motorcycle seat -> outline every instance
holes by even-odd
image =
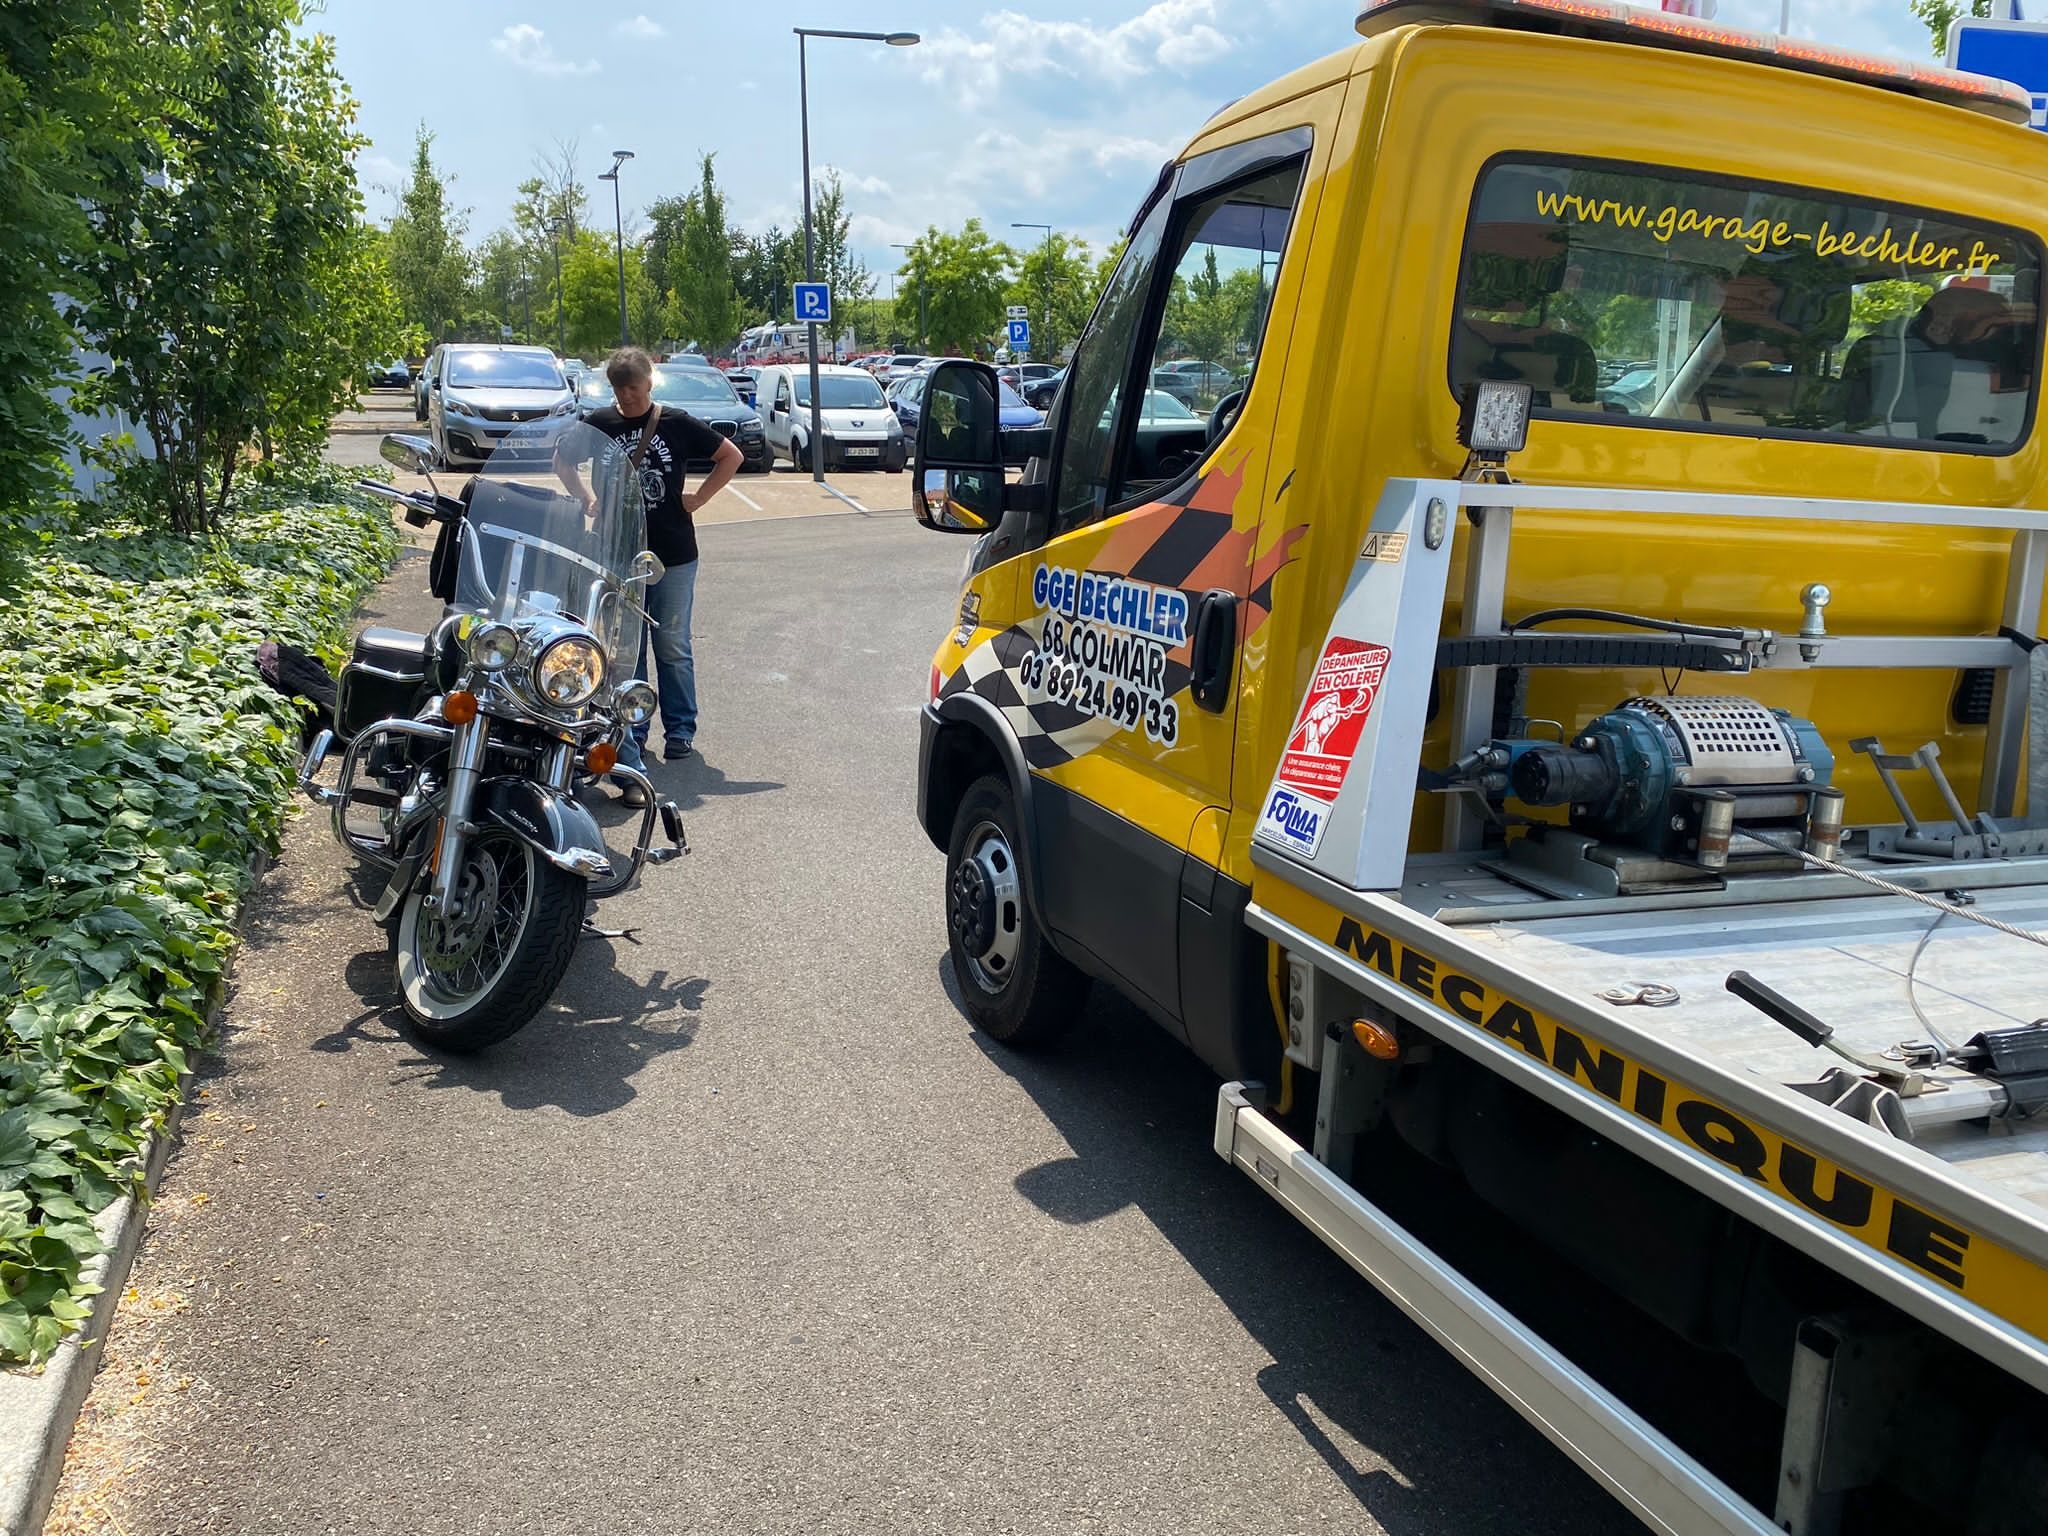
[[[355,639],[353,661],[412,679],[424,680],[428,670],[430,643],[428,636],[394,628],[371,626],[361,631]]]

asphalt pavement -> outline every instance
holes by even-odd
[[[784,474],[810,511],[713,522],[704,530],[695,633],[703,717],[697,759],[652,770],[683,808],[694,852],[599,909],[629,939],[586,940],[553,1003],[522,1033],[480,1058],[443,1058],[403,1037],[384,943],[321,816],[301,815],[251,904],[232,994],[70,1460],[52,1532],[184,1533],[1173,1532],[1592,1533],[1635,1529],[1598,1490],[1209,1147],[1216,1084],[1203,1067],[1105,988],[1058,1054],[1020,1058],[975,1036],[956,1008],[942,942],[942,860],[914,822],[916,724],[934,646],[951,623],[964,542],[920,530],[904,512],[857,511]],[[414,551],[366,616],[419,628],[435,613]],[[360,454],[369,428],[337,436],[337,458]]]

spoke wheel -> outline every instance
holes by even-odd
[[[452,912],[429,913],[424,902],[432,877],[424,871],[401,908],[395,948],[399,987],[408,1019],[420,1037],[450,1050],[475,1050],[506,1037],[524,1025],[547,1001],[572,957],[581,922],[585,882],[547,862],[524,841],[496,826],[480,832],[466,843]]]

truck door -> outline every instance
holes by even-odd
[[[1018,670],[1031,721],[1024,754],[1038,776],[1034,812],[1045,916],[1064,950],[1085,949],[1164,1018],[1182,1019],[1183,883],[1213,879],[1222,817],[1203,811],[1229,805],[1237,706],[1237,654],[1248,613],[1267,462],[1258,423],[1234,432],[1253,376],[1263,365],[1278,381],[1280,357],[1263,354],[1287,241],[1306,179],[1311,134],[1303,127],[1192,158],[1163,180],[1140,217],[1070,367],[1048,470],[1049,513],[1041,547],[1021,556],[1017,603],[1038,641]],[[1268,417],[1277,390],[1260,390]]]

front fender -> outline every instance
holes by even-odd
[[[595,820],[584,807],[567,794],[524,778],[508,776],[486,780],[477,788],[473,814],[479,824],[496,824],[514,833],[557,867],[590,880],[609,879],[614,869]]]
[[[1032,914],[1043,924],[1042,885],[1037,847],[1038,825],[1034,812],[1032,777],[1014,730],[996,705],[976,694],[964,691],[947,695],[923,708],[921,725],[917,815],[932,842],[943,853],[949,846],[955,809],[972,779],[989,766],[999,766],[1011,789],[1024,845],[1019,851],[1025,899]]]

